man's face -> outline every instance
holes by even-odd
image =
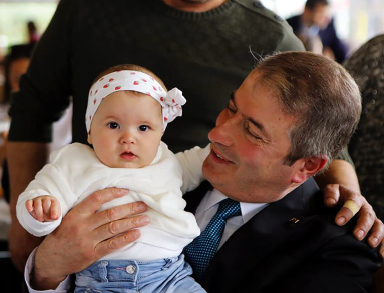
[[[310,10],[311,18],[312,22],[316,25],[321,29],[325,29],[328,25],[331,19],[330,11],[330,7],[327,5],[319,4],[315,6],[316,7],[312,10]]]
[[[128,91],[119,91],[111,94],[102,101],[93,118],[88,138],[88,142],[93,145],[94,151],[101,162],[110,167],[115,168],[139,168],[147,166],[152,162],[156,155],[162,134],[162,119],[161,106],[156,100],[149,96],[143,94],[138,95]]]
[[[271,91],[260,83],[258,70],[254,70],[246,79],[239,89],[235,92],[230,101],[229,106],[220,113],[216,121],[216,127],[211,130],[208,136],[212,144],[212,151],[204,162],[203,167],[204,176],[215,188],[233,199],[245,202],[273,202],[283,197],[292,190],[292,179],[297,168],[296,163],[292,166],[283,165],[283,161],[290,148],[289,132],[296,119],[284,114],[277,99],[271,95]]]

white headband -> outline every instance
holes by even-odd
[[[182,92],[176,88],[166,92],[162,86],[152,77],[142,72],[129,70],[122,70],[107,74],[101,78],[92,86],[89,94],[85,120],[88,134],[89,133],[92,120],[94,115],[103,99],[113,92],[127,90],[139,92],[150,96],[159,102],[162,108],[163,126],[162,130],[164,131],[168,123],[174,120],[177,116],[181,116],[182,112],[181,106],[185,104],[186,100],[182,95]]]

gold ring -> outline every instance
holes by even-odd
[[[359,206],[354,202],[356,201],[351,200],[347,200],[345,204],[342,206],[349,209],[353,214],[354,215],[360,210]]]

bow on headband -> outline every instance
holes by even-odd
[[[182,96],[182,92],[176,88],[174,88],[167,92],[164,89],[154,78],[142,72],[129,70],[123,70],[110,73],[99,79],[91,88],[88,98],[88,104],[85,117],[87,132],[89,133],[92,120],[102,100],[113,92],[128,90],[139,92],[150,96],[159,102],[162,108],[163,124],[163,131],[164,131],[168,123],[174,120],[177,116],[182,116],[182,111],[181,106],[186,103],[186,99]]]

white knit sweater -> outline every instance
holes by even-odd
[[[51,233],[61,222],[63,216],[72,208],[93,192],[109,187],[116,187],[129,189],[128,195],[104,204],[100,210],[119,205],[137,201],[144,201],[150,207],[146,213],[150,218],[150,225],[141,228],[141,237],[135,242],[103,258],[104,259],[126,259],[142,261],[156,260],[179,255],[184,247],[194,239],[200,232],[193,215],[184,211],[185,202],[182,198],[182,193],[196,188],[202,180],[202,164],[209,151],[209,145],[204,149],[196,147],[188,151],[174,155],[161,141],[156,157],[149,166],[142,168],[110,168],[100,162],[91,148],[83,144],[75,143],[61,148],[51,154],[50,161],[36,176],[19,198],[17,205],[17,216],[20,223],[27,231],[36,236],[42,236]],[[27,200],[42,195],[52,195],[60,201],[62,215],[57,221],[40,223],[30,215],[25,206]]]

